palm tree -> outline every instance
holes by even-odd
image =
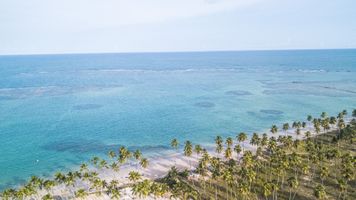
[[[311,132],[310,131],[306,131],[305,133],[305,137],[308,138],[312,137],[311,136]]]
[[[227,198],[228,200],[229,198],[229,185],[231,186],[233,182],[233,177],[231,171],[227,169],[226,168],[223,172],[222,177],[225,183],[226,183],[226,187],[228,191],[226,192]],[[228,148],[230,148],[229,146]]]
[[[76,198],[85,199],[88,195],[88,194],[84,189],[80,189],[75,192],[75,196]]]
[[[223,142],[222,137],[221,136],[217,136],[215,140],[216,146],[217,144],[216,148],[216,152],[220,154],[222,152],[223,148],[222,144]]]
[[[237,189],[238,193],[241,194],[242,198],[242,200],[246,199],[246,196],[247,198],[250,192],[249,191],[248,185],[246,183],[242,182],[241,185],[240,183]]]
[[[321,124],[324,130],[324,132],[325,134],[326,130],[330,129],[329,122],[329,118],[324,118],[321,122]]]
[[[278,131],[278,127],[276,125],[272,125],[270,132],[274,134]]]
[[[283,131],[286,132],[289,128],[289,123],[284,123],[283,126]]]
[[[151,188],[150,189],[152,194],[156,197],[162,197],[168,190],[168,188],[166,184],[158,183],[154,182],[151,184]]]
[[[80,166],[80,171],[83,172],[88,170],[88,165],[86,163],[82,163]]]
[[[301,128],[302,127],[302,123],[299,121],[297,122],[296,123],[296,128]]]
[[[90,180],[92,178],[91,173],[88,172],[84,172],[82,175],[82,179],[83,181]]]
[[[263,155],[263,151],[261,146],[258,146],[256,150],[256,153],[255,154],[257,158]],[[258,163],[258,160],[257,161]]]
[[[331,116],[329,122],[331,125],[335,125],[337,123],[337,119],[336,118],[332,116],[332,118]]]
[[[227,160],[231,159],[232,155],[232,151],[231,147],[227,147],[225,151],[225,155],[224,155]]]
[[[267,147],[270,152],[274,152],[276,150],[277,146],[277,142],[275,138],[275,136],[274,138],[273,136],[269,138],[268,146]]]
[[[135,195],[141,197],[139,198],[146,197],[150,194],[151,188],[151,182],[149,180],[145,179],[145,180],[136,184],[132,187],[132,193]]]
[[[113,171],[118,172],[119,170],[119,164],[117,162],[113,162],[110,166]]]
[[[292,128],[297,128],[297,125],[298,127],[297,121],[294,121],[292,124]]]
[[[131,182],[135,182],[141,179],[141,174],[138,172],[134,171],[130,171],[129,173],[129,177],[128,178]]]
[[[107,168],[107,164],[106,160],[102,159],[99,163],[99,167],[102,168]]]
[[[76,176],[75,175],[73,172],[68,172],[66,176],[65,175],[64,183],[68,186],[74,186]]]
[[[290,177],[287,181],[288,183],[289,188],[290,186],[289,195],[289,200],[293,200],[295,197],[297,191],[296,190],[298,186],[299,186],[299,184],[298,180],[294,177]],[[292,195],[292,190],[295,190],[294,193],[293,198]]]
[[[149,162],[147,158],[143,158],[140,160],[140,164],[142,168],[147,168],[149,164]]]
[[[314,118],[310,115],[307,116],[307,121],[311,122],[313,119]]]
[[[175,149],[177,149],[179,144],[178,140],[174,138],[171,142],[171,147]]]
[[[263,195],[264,196],[266,200],[268,200],[268,195],[269,197],[272,193],[272,187],[271,183],[265,182],[263,185],[262,189]]]
[[[320,116],[322,117],[320,118],[324,118],[323,119],[327,117],[327,113],[326,112],[322,112]]]
[[[244,143],[243,143],[247,138],[247,137],[246,133],[242,132],[238,134],[236,138],[237,138],[238,142],[241,144],[242,141],[242,152],[244,152]]]
[[[297,137],[298,139],[298,137],[301,133],[301,132],[300,128],[297,128],[295,133],[296,133]]]
[[[197,144],[196,146],[195,144],[194,151],[196,152],[197,156],[201,154],[203,150],[204,149],[200,146],[202,145]]]
[[[338,119],[343,119],[344,116],[342,112],[340,112],[337,116]]]
[[[341,163],[342,164],[341,175],[343,179],[347,184],[347,182],[352,180],[354,176],[354,171],[353,173],[354,166],[354,162],[350,153],[343,154]]]
[[[41,198],[43,200],[53,200],[54,199],[52,195],[48,193]]]
[[[119,199],[121,195],[120,192],[119,188],[118,187],[119,182],[117,180],[113,180],[109,183],[107,192],[111,199]]]
[[[339,132],[339,134],[341,130],[345,128],[345,123],[343,119],[341,119],[343,118],[339,119],[337,126],[338,126]]]
[[[52,188],[55,186],[55,182],[51,180],[46,180],[43,182],[43,186],[47,192],[48,191],[52,189],[50,188]]]
[[[355,108],[352,112],[352,117],[356,117],[356,110]]]
[[[16,191],[13,189],[6,189],[0,194],[0,198],[1,197],[5,200],[7,200],[14,199],[14,198],[16,195]]]
[[[65,179],[65,175],[60,172],[56,172],[58,173],[55,173],[55,181],[57,181],[59,183],[63,183]]]
[[[274,182],[271,183],[272,193],[273,199],[276,199],[277,200],[278,192],[279,188],[280,190],[279,185]]]
[[[100,160],[100,158],[96,156],[94,156],[91,160],[92,163],[95,167],[97,165]]]
[[[266,133],[265,132],[262,136],[261,143],[261,147],[263,147],[267,146],[268,142],[268,137]]]
[[[326,198],[326,194],[325,187],[322,185],[319,184],[315,187],[314,192],[314,196],[318,199],[324,199]]]
[[[109,158],[113,159],[114,158],[116,157],[116,153],[114,151],[110,150],[108,153]]]
[[[141,151],[137,149],[133,154],[133,155],[136,160],[140,160],[142,156],[142,155]]]
[[[123,146],[122,145],[119,149],[119,162],[121,163],[125,163],[127,160],[128,159],[132,156],[131,155],[130,151]]]
[[[36,194],[37,192],[34,187],[30,184],[29,184],[25,185],[26,186],[20,188],[17,193],[17,196],[21,197],[19,198],[21,199],[25,199],[23,198],[30,197],[32,195]]]
[[[308,175],[310,170],[310,166],[307,164],[303,164],[301,168],[301,170],[304,175]]]
[[[340,199],[340,198],[345,192],[347,188],[347,184],[346,181],[341,178],[342,179],[338,179],[337,181],[338,187],[340,193],[339,194],[338,199]]]
[[[233,139],[230,137],[229,136],[226,140],[226,143],[228,147],[231,147],[233,144]]]
[[[98,173],[94,171],[95,172],[90,172],[91,179],[92,177],[93,179],[98,177]]]
[[[110,190],[110,194],[111,194],[110,198],[113,199],[120,199],[121,195],[120,190],[117,188],[113,188],[115,189]]]
[[[320,131],[320,121],[318,119],[314,118],[313,121],[314,128],[316,133],[318,134]]]
[[[140,160],[142,156],[142,155],[141,151],[137,149],[137,150],[133,152],[133,157],[134,157],[136,161],[140,161]],[[136,163],[136,168],[138,168],[138,166],[139,162]]]
[[[302,127],[305,128],[307,124],[305,124],[307,123],[303,121],[302,123]]]
[[[328,168],[324,166],[322,168],[321,166],[320,173],[320,179],[322,180],[322,184],[324,184],[324,181],[327,176],[328,178],[329,173],[330,173]]]
[[[255,145],[259,145],[261,141],[261,139],[258,135],[257,133],[253,133],[252,138],[251,136],[250,144]]]
[[[176,151],[178,148],[179,143],[177,139],[173,138],[175,139],[172,139],[171,144],[170,144],[172,148],[174,148]],[[176,160],[174,160],[174,161],[176,165]]]
[[[346,116],[347,114],[347,110],[343,110],[342,112],[343,116]]]
[[[186,141],[185,144],[184,151],[184,155],[190,157],[192,155],[192,151],[193,147],[191,142],[190,141]]]
[[[107,182],[104,180],[99,179],[101,178],[96,178],[92,180],[92,184],[91,189],[95,189],[97,191],[94,191],[98,194],[96,195],[100,195],[102,193],[103,189],[105,189],[107,186]]]
[[[108,188],[110,189],[117,188],[119,183],[117,180],[113,180],[111,181],[110,182]]]
[[[192,155],[193,151],[193,147],[191,142],[190,141],[186,141],[185,144],[184,151],[184,155],[188,157],[190,157]],[[191,162],[189,159],[189,163],[191,169]]]
[[[240,145],[238,144],[236,144],[234,148],[234,152],[235,151],[237,155],[237,160],[238,158],[239,153],[240,154],[242,150]]]
[[[30,184],[36,188],[41,187],[42,187],[43,182],[44,181],[36,176],[32,176],[29,183]]]
[[[207,164],[210,160],[210,156],[206,149],[203,149],[202,157],[201,160]]]

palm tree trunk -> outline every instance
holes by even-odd
[[[294,200],[297,192],[297,190],[296,190],[293,195],[292,200]]]
[[[228,187],[226,183],[226,188],[227,200],[229,199],[228,195],[229,195],[228,191]]]

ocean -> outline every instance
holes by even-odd
[[[195,144],[212,144],[216,135],[233,136],[242,131],[249,133],[257,132],[262,133],[273,124],[279,125],[294,120],[306,120],[306,115],[311,114],[318,117],[323,110],[333,115],[344,109],[350,110],[356,108],[356,50],[310,50],[211,52],[161,53],[76,54],[58,55],[28,55],[0,56],[0,189],[21,184],[32,175],[48,177],[57,171],[71,169],[95,155],[102,156],[110,149],[116,150],[121,144],[133,149],[140,148],[146,156],[158,156],[168,151],[171,138],[176,138],[180,141],[190,140]]]

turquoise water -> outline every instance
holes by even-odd
[[[147,154],[161,153],[168,148],[169,141],[175,137],[182,141],[188,139],[194,142],[205,143],[212,142],[215,135],[232,136],[241,131],[262,131],[274,124],[278,124],[292,120],[303,120],[307,114],[318,114],[323,111],[333,114],[341,110],[356,108],[356,50],[315,50],[311,51],[259,51],[237,52],[174,53],[110,54],[12,56],[0,56],[0,189],[6,186],[13,186],[22,182],[32,175],[48,176],[58,170],[67,170],[94,155],[99,155],[109,149],[124,145],[134,148],[140,148]]]

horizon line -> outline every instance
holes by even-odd
[[[130,51],[124,52],[126,51],[118,52],[79,52],[57,53],[40,53],[18,54],[0,54],[0,56],[41,56],[62,55],[80,55],[101,54],[149,54],[168,53],[166,54],[173,53],[202,53],[223,52],[249,52],[278,51],[307,51],[328,50],[356,50],[356,47],[352,47],[350,48],[298,48],[276,49],[257,49],[235,50],[199,50],[177,51]]]

